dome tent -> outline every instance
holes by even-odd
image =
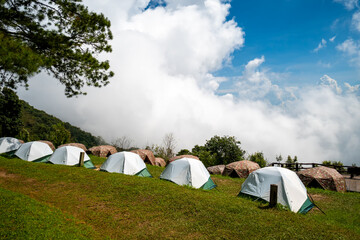
[[[110,155],[102,165],[100,168],[101,171],[104,171],[112,173],[114,172],[117,173],[122,173],[128,175],[133,175],[145,177],[152,177],[148,170],[147,171],[146,165],[139,155],[135,153],[129,152],[127,152],[123,151],[125,152],[120,152]]]
[[[95,156],[101,157],[105,158],[108,157],[113,154],[117,152],[116,148],[114,146],[106,145],[101,145],[99,146],[94,146],[87,150],[89,151],[86,152],[93,154]]]
[[[260,168],[260,166],[256,163],[252,161],[247,160],[243,160],[241,161],[237,161],[226,165],[222,173],[223,176],[229,176],[235,178],[247,178],[251,172],[252,172]]]
[[[192,155],[178,155],[180,156],[175,156],[170,159],[169,158],[169,162],[170,162],[183,158],[190,158],[198,160],[200,159],[196,156]]]
[[[11,137],[1,137],[0,140],[0,154],[2,153],[6,153],[10,155],[14,154],[15,152],[22,144],[18,139]]]
[[[274,184],[278,185],[278,203],[288,207],[292,212],[306,213],[314,207],[314,204],[309,200],[306,189],[304,185],[296,174],[296,173],[290,170],[284,168],[276,167],[265,167],[252,172],[242,185],[241,190],[238,196],[246,195],[262,199],[269,202],[270,200],[270,185]]]
[[[201,161],[191,158],[182,158],[177,160],[170,162],[163,172],[161,173],[160,178],[166,180],[173,182],[179,185],[187,185],[196,188],[201,188],[207,190],[209,190],[216,187],[215,183],[212,180],[209,173]]]
[[[51,141],[43,140],[39,140],[37,141],[42,142],[48,144],[49,146],[52,150],[53,151],[55,151],[55,146],[54,145]]]
[[[48,144],[42,142],[36,141],[32,141],[34,142],[28,142],[21,145],[19,149],[15,152],[15,155],[21,159],[26,161],[39,162],[47,162],[53,152],[51,149]]]
[[[297,173],[300,179],[301,179],[305,186],[310,187],[320,187],[327,190],[331,190],[341,192],[346,192],[346,184],[344,176],[343,176],[336,170],[332,168],[321,166],[317,167],[300,171]]]
[[[67,144],[63,144],[59,146],[58,147],[58,148],[66,146],[73,146],[78,147],[82,149],[86,152],[87,150],[86,146],[84,144],[78,143],[65,143]]]
[[[225,168],[225,165],[217,165],[213,166],[207,167],[207,169],[211,175],[212,174],[222,175],[223,172]]]
[[[73,166],[78,164],[79,162],[80,153],[84,151],[84,167],[91,169],[95,169],[95,167],[91,161],[89,157],[85,152],[84,150],[78,147],[72,146],[64,146],[55,150],[55,151],[49,160],[50,163],[64,165]]]
[[[153,165],[156,165],[155,157],[152,151],[150,150],[142,149],[139,149],[135,150],[130,151],[137,154],[143,159],[143,160],[145,163]]]
[[[166,165],[166,163],[164,159],[159,157],[156,157],[155,160],[155,165],[161,167],[165,167]]]

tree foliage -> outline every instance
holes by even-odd
[[[22,127],[21,116],[21,102],[15,92],[8,88],[4,88],[0,93],[0,113],[1,111],[0,120],[0,136],[16,137],[19,133]]]
[[[176,156],[185,155],[191,155],[192,154],[191,151],[190,151],[187,149],[181,149],[176,155]]]
[[[204,146],[208,152],[209,151],[212,155],[215,155],[216,163],[217,164],[227,164],[235,161],[239,161],[244,159],[243,157],[245,153],[240,147],[241,142],[236,140],[237,139],[233,136],[225,136],[221,137],[217,136],[215,136],[208,140]]]
[[[297,156],[293,156],[295,157],[293,159],[289,154],[286,161],[287,164],[292,164],[298,162]]]
[[[192,150],[192,154],[198,157],[202,161],[206,168],[207,167],[217,165],[216,152],[215,154],[211,154],[211,152],[207,150],[208,149],[204,146],[195,145],[193,149]]]
[[[264,167],[266,167],[267,163],[267,161],[266,161],[262,152],[257,152],[255,153],[250,155],[249,160],[254,162],[258,163],[261,168]]]
[[[335,168],[339,171],[345,171],[345,168],[342,166],[344,166],[342,162],[340,161],[328,161],[326,160],[322,162],[322,164],[328,167],[331,167]]]
[[[85,94],[80,89],[85,85],[99,87],[107,85],[113,74],[109,69],[109,62],[97,60],[98,53],[111,52],[111,46],[107,43],[113,37],[110,28],[110,21],[102,14],[97,14],[89,11],[87,7],[81,4],[81,0],[0,0],[0,88],[7,87],[14,89],[19,85],[28,86],[27,82],[29,77],[43,70],[58,79],[65,87],[65,95],[69,97],[80,94]]]
[[[48,140],[49,134],[52,130],[52,126],[60,124],[64,126],[64,128],[70,132],[71,136],[70,142],[76,142],[84,144],[88,148],[95,146],[100,145],[99,139],[88,132],[84,131],[78,127],[73,126],[69,123],[66,122],[64,123],[59,119],[42,111],[35,108],[31,106],[25,101],[21,101],[22,108],[21,121],[23,125],[23,129],[20,130],[19,138],[25,141]]]
[[[71,134],[69,130],[66,129],[63,123],[58,123],[51,126],[50,131],[46,139],[47,140],[51,141],[56,147],[66,143],[70,142],[71,138]]]
[[[234,136],[225,136],[221,137],[216,135],[209,140],[207,140],[204,146],[195,145],[190,154],[197,156],[203,162],[206,167],[215,165],[226,164],[236,161],[243,160],[245,152],[240,147],[240,141],[237,141]]]

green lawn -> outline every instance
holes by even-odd
[[[148,178],[96,171],[84,168],[28,162],[17,159],[10,159],[0,156],[0,182],[1,206],[12,206],[0,210],[0,219],[6,219],[5,224],[0,223],[0,236],[14,238],[58,239],[63,237],[76,239],[80,238],[97,239],[134,239],[138,238],[157,239],[308,239],[360,239],[360,193],[339,193],[315,189],[309,190],[316,202],[326,215],[315,209],[305,215],[297,214],[281,209],[263,209],[264,204],[237,197],[244,179],[235,179],[219,176],[212,177],[218,187],[210,191],[198,190],[158,179],[163,169],[152,165],[147,167],[154,178]],[[95,159],[91,156],[94,165],[100,165],[105,159]],[[8,235],[15,231],[17,236]],[[52,224],[40,224],[45,221]]]

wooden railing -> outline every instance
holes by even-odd
[[[284,163],[274,162],[269,165],[274,166],[278,166],[282,167],[287,168],[294,171],[298,171],[302,170],[316,167],[320,166],[324,166],[336,169],[339,173],[344,174],[350,174],[352,179],[354,175],[360,175],[360,167],[349,166],[333,165],[326,165],[318,163]]]

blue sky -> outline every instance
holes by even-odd
[[[347,10],[342,4],[329,0],[278,0],[274,1],[260,0],[253,1],[232,1],[228,19],[234,19],[245,33],[245,43],[242,48],[234,52],[232,64],[215,73],[218,76],[236,76],[241,74],[246,63],[254,58],[265,57],[265,63],[261,66],[269,68],[272,72],[281,73],[286,73],[287,77],[276,83],[285,86],[316,84],[325,73],[340,83],[347,82],[351,84],[359,84],[359,71],[357,67],[350,64],[347,56],[335,47],[349,38],[359,39],[360,33],[353,28],[351,24],[352,15],[356,10]],[[323,38],[326,42],[326,46],[314,52]],[[333,43],[329,40],[334,37]]]
[[[112,42],[113,52],[105,56],[109,61],[115,75],[108,86],[101,88],[84,88],[88,95],[70,99],[64,97],[64,87],[47,74],[40,74],[31,79],[29,90],[19,89],[19,96],[32,105],[103,138],[109,142],[124,136],[132,140],[133,145],[140,148],[153,145],[161,145],[163,136],[169,133],[174,133],[178,150],[203,144],[214,135],[227,135],[236,137],[248,154],[261,151],[269,162],[273,162],[278,154],[297,156],[300,162],[342,161],[346,164],[358,163],[360,144],[360,35],[360,12],[358,0],[257,0],[253,1],[235,0],[231,1],[215,0],[84,0],[91,11],[101,12],[111,20],[114,38]]]

